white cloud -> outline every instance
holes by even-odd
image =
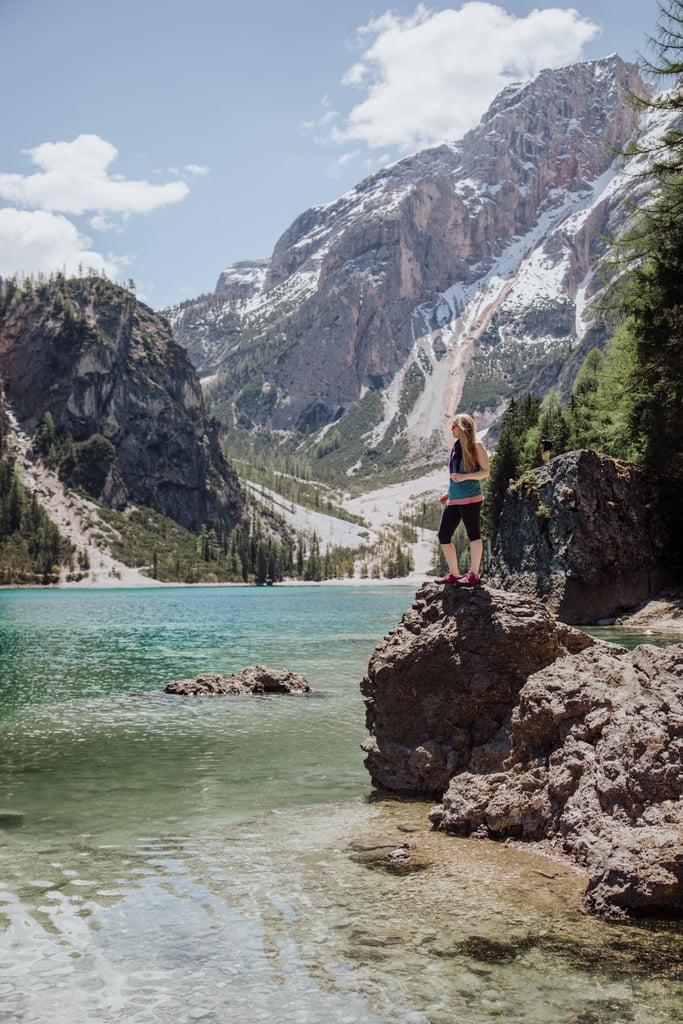
[[[68,274],[76,274],[80,267],[103,272],[113,279],[118,275],[125,264],[125,259],[107,258],[89,248],[89,239],[79,233],[73,223],[63,216],[44,211],[27,211],[10,208],[0,208],[0,276],[48,274],[54,271],[62,270]]]
[[[172,167],[168,169],[168,173],[180,178],[184,178],[190,175],[203,176],[210,174],[210,169],[208,166],[196,164],[188,164],[182,168]],[[154,173],[160,175],[164,173],[162,170],[155,170]]]
[[[72,219],[88,215],[88,227],[95,231],[122,234],[132,214],[144,214],[185,199],[191,189],[184,180],[175,180],[162,184],[126,178],[110,172],[110,166],[118,156],[118,151],[112,144],[93,134],[82,134],[70,142],[46,142],[26,152],[38,170],[31,174],[0,173],[0,198],[13,205],[0,210],[0,275],[49,273],[62,270],[70,274],[91,268],[115,279],[132,260],[127,256],[106,256],[92,249],[90,238],[82,234]],[[210,169],[196,163],[185,166],[186,174],[205,175]]]
[[[135,213],[147,213],[160,207],[183,200],[189,192],[189,186],[183,181],[155,184],[142,180],[126,179],[108,172],[109,165],[118,157],[118,151],[112,144],[93,134],[82,134],[71,142],[44,143],[26,152],[40,170],[30,175],[0,173],[0,198],[27,208],[78,215],[91,211],[117,213],[125,216]]]
[[[89,221],[89,226],[93,229],[100,232],[111,232],[122,233],[124,229],[120,220],[109,218],[105,214],[98,213],[91,217]]]
[[[391,146],[406,151],[459,137],[476,124],[495,96],[509,83],[530,78],[544,68],[562,66],[581,58],[583,47],[600,32],[598,26],[575,10],[552,7],[534,10],[525,17],[515,17],[496,4],[474,0],[454,9],[432,12],[421,3],[412,15],[405,17],[389,12],[369,22],[358,34],[366,50],[344,77],[343,84],[365,89],[365,97],[350,112],[342,126],[333,127],[328,137],[339,143],[363,143],[372,148]]]

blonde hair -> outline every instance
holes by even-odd
[[[477,457],[476,450],[477,438],[475,425],[472,417],[466,414],[459,414],[454,417],[454,422],[458,425],[462,454],[462,462],[464,471],[468,473],[475,472],[480,468]]]

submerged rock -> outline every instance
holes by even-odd
[[[5,810],[0,808],[0,827],[18,827],[24,824],[24,814],[20,812]]]
[[[303,676],[286,669],[278,670],[258,665],[246,667],[242,672],[227,677],[212,673],[202,673],[191,679],[172,681],[165,688],[166,693],[187,696],[216,696],[233,695],[307,693],[313,692]]]
[[[437,828],[458,834],[553,842],[588,870],[586,901],[592,911],[614,916],[636,912],[673,914],[683,911],[683,644],[661,649],[645,645],[631,651],[595,640],[554,620],[544,605],[527,597],[483,588],[470,591],[430,584],[423,586],[399,625],[378,645],[361,686],[366,699],[369,738],[363,744],[373,782],[381,788],[405,794],[442,796],[429,816]]]

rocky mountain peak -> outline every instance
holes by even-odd
[[[223,271],[218,280],[216,287],[216,295],[236,303],[243,302],[251,298],[263,289],[270,263],[269,258],[251,261],[247,260],[240,261]]]
[[[325,443],[353,474],[371,474],[376,457],[409,465],[443,457],[442,418],[459,406],[475,412],[482,427],[495,420],[507,399],[538,383],[538,390],[568,387],[588,348],[601,343],[600,329],[590,315],[591,299],[601,286],[594,269],[604,236],[618,232],[635,185],[619,153],[645,129],[628,96],[647,92],[636,68],[615,56],[542,72],[533,81],[505,89],[464,139],[425,150],[373,174],[335,201],[303,212],[280,238],[258,286],[238,294],[231,284],[241,265],[228,271],[212,301],[169,313],[175,330],[203,374],[214,376],[212,391],[232,429],[268,428],[309,437],[311,448],[325,435]]]
[[[602,60],[583,62],[560,69],[543,71],[529,83],[508,87],[494,101],[480,123],[463,141],[463,172],[477,176],[490,185],[499,185],[503,168],[513,181],[536,182],[542,191],[548,187],[578,189],[599,176],[609,164],[614,154],[637,129],[639,113],[626,101],[629,93],[643,95],[646,89],[634,65],[627,65],[617,55]]]

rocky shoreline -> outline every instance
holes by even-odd
[[[610,624],[654,634],[672,634],[678,636],[683,640],[683,588],[678,587],[664,589],[656,597],[643,601],[633,609],[613,620]]]
[[[545,605],[531,597],[482,587],[474,591],[425,583],[401,621],[377,646],[362,684],[369,737],[363,744],[372,781],[383,792],[440,800],[430,815],[433,826],[442,831],[531,845],[553,857],[567,857],[587,873],[586,905],[591,911],[610,917],[645,914],[676,916],[683,912],[683,645],[637,647],[634,652],[596,639],[556,620]]]

